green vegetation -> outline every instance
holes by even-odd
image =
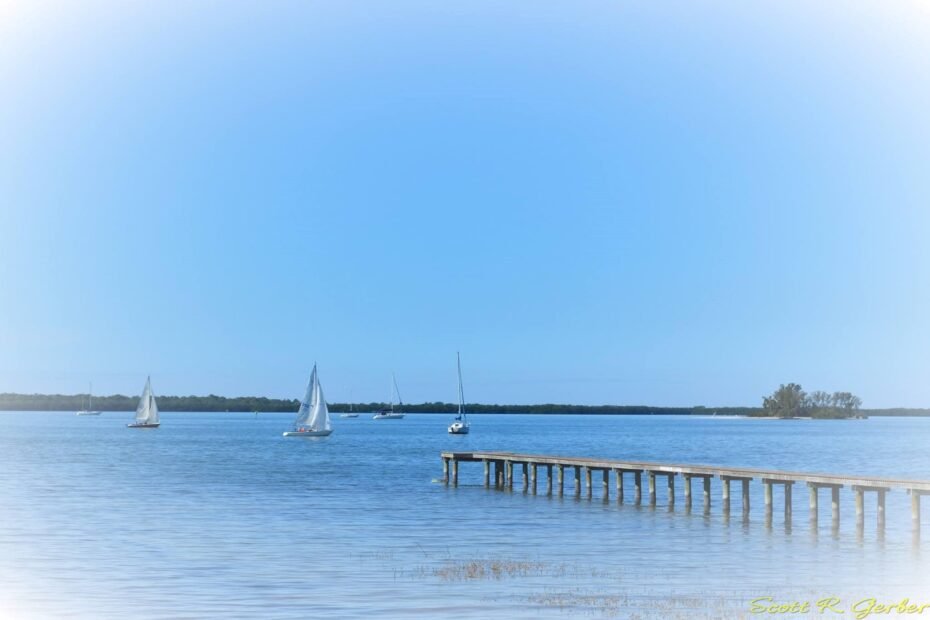
[[[819,390],[808,395],[797,383],[782,384],[772,395],[763,398],[763,407],[761,412],[750,414],[782,418],[807,417],[826,419],[843,419],[861,417],[865,417],[864,413],[860,411],[861,399],[849,392],[835,392],[831,394]]]
[[[763,411],[760,415],[783,418],[801,417],[805,395],[800,385],[793,383],[787,385],[782,384],[771,396],[763,398]]]
[[[685,415],[694,414],[747,415],[753,412],[754,408],[736,407],[710,409],[703,407],[663,407],[606,405],[594,406],[555,404],[517,405],[476,404],[466,404],[466,412],[471,413],[558,414],[649,415]],[[261,397],[241,397],[229,398],[215,395],[201,396],[159,396],[157,400],[160,411],[226,412],[295,412],[299,405],[299,400],[273,399]],[[15,411],[76,411],[86,406],[87,394],[67,395],[56,395],[0,393],[0,410]],[[109,396],[94,396],[93,405],[95,409],[103,411],[132,411],[136,407],[138,396],[113,395]],[[429,402],[420,404],[404,404],[403,411],[410,414],[423,413],[456,413],[458,404],[438,402]],[[370,412],[385,408],[388,402],[351,403],[352,410],[359,412]],[[329,403],[330,411],[337,413],[350,411],[350,403]]]
[[[299,400],[272,399],[261,397],[244,397],[228,398],[212,395],[206,396],[156,396],[159,409],[163,411],[192,411],[205,412],[228,411],[257,411],[274,412],[295,411],[299,405]],[[19,394],[3,393],[0,396],[0,410],[39,411],[77,411],[87,406],[88,394],[66,395]],[[93,409],[103,411],[134,411],[138,402],[139,396],[126,396],[122,395],[100,396],[94,395],[93,400]]]
[[[472,403],[466,405],[467,413],[528,414],[646,415],[790,416],[808,416],[820,418],[844,418],[860,416],[930,416],[930,409],[894,409],[866,410],[858,409],[861,401],[850,393],[842,392],[831,394],[816,392],[808,396],[795,383],[782,387],[764,401],[773,401],[766,407],[661,407],[618,405],[602,405],[596,406],[559,404],[505,405]],[[300,402],[295,399],[273,399],[262,397],[227,397],[209,395],[205,396],[157,396],[159,409],[163,411],[208,412],[296,412]],[[88,394],[56,395],[0,393],[0,411],[78,411],[86,405]],[[93,396],[94,409],[102,411],[134,411],[139,396],[112,395],[108,396]],[[451,403],[429,402],[420,404],[404,404],[404,413],[455,413],[458,405]],[[381,402],[364,403],[329,403],[330,412],[339,413],[351,410],[358,412],[374,412],[389,405]]]

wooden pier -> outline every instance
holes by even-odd
[[[792,488],[795,483],[806,483],[809,491],[809,515],[812,522],[817,523],[819,511],[819,489],[830,489],[832,521],[836,527],[840,519],[840,489],[849,488],[854,493],[857,525],[861,527],[864,520],[864,495],[875,492],[877,524],[882,529],[885,523],[885,494],[893,490],[904,490],[910,495],[912,525],[915,531],[920,529],[920,497],[930,494],[930,480],[896,479],[730,467],[522,454],[503,452],[442,452],[443,483],[457,485],[459,477],[459,464],[463,462],[483,462],[485,487],[513,488],[515,467],[520,469],[523,489],[536,495],[540,468],[545,470],[545,494],[564,495],[566,470],[572,474],[574,496],[582,496],[582,475],[585,496],[591,497],[593,493],[593,473],[601,472],[602,495],[606,500],[610,495],[610,475],[614,476],[618,501],[624,502],[625,474],[633,480],[633,501],[639,505],[643,500],[643,479],[647,482],[648,503],[656,505],[656,478],[665,477],[667,502],[671,507],[675,502],[675,480],[679,475],[683,482],[685,506],[690,510],[692,503],[692,479],[701,479],[705,511],[711,507],[711,480],[720,479],[722,509],[727,514],[731,509],[731,482],[740,482],[742,499],[741,508],[746,516],[750,510],[750,481],[757,480],[763,484],[765,513],[769,518],[773,510],[773,486],[780,485],[783,489],[785,521],[790,524],[792,512]]]

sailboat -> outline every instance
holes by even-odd
[[[293,430],[282,433],[284,437],[323,437],[332,434],[332,428],[327,407],[319,380],[315,363],[307,386],[305,395],[300,405],[294,424]]]
[[[459,398],[458,413],[453,422],[448,428],[448,433],[461,435],[469,433],[470,427],[465,412],[462,380],[460,358],[458,351],[457,354],[458,382],[458,394]]]
[[[372,418],[374,420],[390,420],[403,419],[404,415],[401,410],[403,405],[396,382],[396,378],[392,372],[392,388],[390,409],[383,409],[377,412]],[[396,393],[398,402],[398,411],[395,413],[394,400],[395,393]]]
[[[354,411],[354,406],[350,401],[349,408],[349,412],[345,412],[339,415],[342,418],[358,418],[359,414]],[[352,401],[352,395],[350,390],[349,400]]]
[[[101,411],[96,411],[92,409],[92,384],[93,383],[89,384],[88,401],[88,407],[76,412],[76,415],[81,416],[95,416],[100,415]],[[83,397],[82,399],[82,407],[83,405]]]
[[[134,422],[126,425],[130,428],[158,428],[160,424],[158,408],[151,387],[150,377],[148,377],[141,397],[137,406]]]

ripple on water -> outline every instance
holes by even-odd
[[[889,419],[791,424],[754,420],[592,416],[475,416],[472,435],[450,438],[445,431],[448,416],[412,416],[391,426],[363,419],[335,421],[336,433],[323,441],[286,440],[279,435],[292,416],[284,414],[166,414],[157,432],[133,432],[124,428],[128,413],[82,419],[68,414],[2,413],[0,421],[0,610],[10,618],[173,618],[529,618],[573,616],[732,617],[744,614],[755,596],[879,595],[920,597],[930,585],[926,543],[913,545],[906,495],[888,495],[888,527],[882,536],[869,520],[860,536],[849,517],[835,536],[826,518],[812,531],[803,501],[796,500],[793,526],[787,529],[778,513],[769,525],[757,509],[748,518],[720,513],[716,486],[711,513],[667,509],[661,487],[657,507],[618,504],[614,498],[577,498],[571,494],[555,497],[483,489],[481,466],[463,465],[458,489],[436,484],[441,449],[481,449],[921,477],[930,471],[930,420]],[[852,498],[844,495],[843,515],[852,515]],[[761,489],[753,487],[753,506],[762,506]]]

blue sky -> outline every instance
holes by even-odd
[[[138,393],[150,373],[157,393],[299,396],[315,360],[329,401],[387,399],[392,369],[407,402],[456,399],[455,350],[460,350],[469,402],[688,405],[753,405],[781,382],[795,381],[810,389],[852,390],[870,406],[930,406],[930,289],[930,114],[930,13],[922,3],[724,2],[681,3],[269,2],[5,3],[0,12],[0,391],[77,393],[92,379],[97,393]]]

